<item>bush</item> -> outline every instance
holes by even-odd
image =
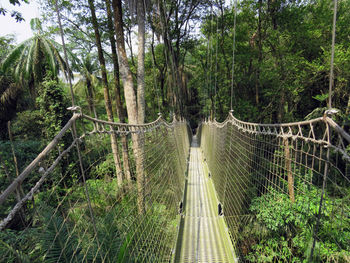
[[[294,204],[290,200],[288,194],[279,192],[271,188],[267,194],[254,198],[250,206],[250,210],[253,214],[253,220],[243,228],[242,235],[240,239],[240,246],[246,260],[253,262],[305,262],[309,259],[311,250],[313,243],[313,235],[317,220],[320,200],[320,189],[314,186],[303,183],[299,183],[299,189],[304,189],[296,194]],[[338,260],[337,262],[347,262],[350,257],[350,218],[342,214],[340,210],[349,211],[350,206],[348,196],[342,199],[327,196],[323,201],[323,205],[320,217],[320,223],[312,260],[316,262],[322,262]]]

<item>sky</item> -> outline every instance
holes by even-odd
[[[14,34],[16,37],[16,42],[19,43],[33,36],[30,26],[30,21],[32,18],[39,17],[39,10],[37,2],[34,0],[30,0],[30,4],[21,3],[21,6],[14,6],[10,4],[8,0],[0,0],[0,6],[9,10],[15,10],[20,12],[25,20],[26,21],[18,22],[11,16],[9,11],[5,16],[0,14],[0,37],[9,34]]]
[[[33,18],[40,17],[39,6],[37,0],[29,0],[30,4],[21,3],[21,6],[14,6],[9,3],[9,0],[0,0],[0,6],[8,10],[15,10],[21,13],[25,21],[20,22],[16,22],[14,18],[12,18],[9,11],[5,16],[0,14],[0,37],[9,34],[14,34],[16,38],[16,42],[19,43],[33,36],[32,32],[30,28],[30,20]],[[225,5],[232,5],[232,0],[225,0]],[[137,46],[135,46],[135,50],[137,50]]]

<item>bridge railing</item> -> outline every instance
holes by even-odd
[[[8,173],[5,184],[1,185],[0,206],[0,262],[158,262],[170,261],[177,233],[178,213],[178,206],[183,197],[189,145],[189,130],[186,121],[174,119],[173,123],[168,123],[160,117],[152,123],[137,125],[114,123],[92,118],[76,112],[59,133],[25,169],[16,177]],[[115,161],[111,148],[111,133],[116,135],[118,156],[121,167],[125,168],[123,155],[127,149],[129,165],[130,178],[126,178],[126,170],[122,170],[122,185],[117,179]],[[137,182],[137,157],[141,162],[143,182],[141,191]],[[135,157],[132,136],[137,135],[139,148]],[[144,211],[138,210],[141,192]],[[122,147],[122,138],[126,138],[126,148]],[[0,173],[5,173],[3,168]]]
[[[236,251],[241,261],[254,262],[340,262],[347,262],[350,258],[350,161],[349,154],[350,136],[327,115],[313,120],[294,123],[269,125],[244,122],[237,119],[231,114],[222,124],[215,121],[205,121],[200,128],[201,146],[207,161],[224,213]]]

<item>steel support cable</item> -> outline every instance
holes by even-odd
[[[207,78],[206,83],[206,92],[204,89],[204,92],[204,111],[206,107],[210,108],[207,105],[207,100],[209,100],[209,92],[210,83],[209,79],[210,71],[210,39],[210,35],[209,33],[207,44],[207,61],[206,78]],[[208,111],[209,113],[209,110]]]
[[[62,45],[64,53],[65,61],[68,73],[68,74],[64,71],[65,76],[69,83],[70,90],[71,96],[72,107],[76,106],[75,105],[74,92],[73,92],[71,76],[71,72],[69,64],[65,42],[64,38],[64,34],[62,25],[61,21],[61,17],[57,1],[59,0],[54,0],[54,3],[58,21],[59,26]]]
[[[208,99],[212,102],[212,91],[211,93],[212,85],[212,62],[213,58],[212,45],[212,38],[213,32],[212,34],[213,28],[213,7],[211,3],[210,16],[210,22],[209,41],[209,75],[208,88],[207,93],[208,91]],[[211,108],[209,112],[209,105],[208,108],[209,117],[210,119],[212,114],[211,114],[213,110],[212,105],[212,103],[211,104]]]
[[[161,112],[161,104],[160,100],[159,91],[157,84],[155,73],[154,70],[158,68],[155,65],[155,53],[153,57],[152,55],[152,67],[153,65],[152,73],[154,84],[154,88],[156,92],[157,98],[158,114],[162,113]],[[154,32],[152,32],[152,37],[154,40]],[[152,49],[153,49],[152,45],[151,48]]]
[[[330,67],[329,88],[329,94],[328,109],[331,110],[332,106],[332,90],[334,87],[334,60],[335,46],[336,28],[337,6],[337,0],[334,0],[333,20],[332,29],[332,34],[331,57]],[[317,223],[314,229],[312,246],[309,259],[307,259],[311,262],[313,260],[313,256],[316,243],[317,235],[318,229],[319,231],[320,220],[323,202],[325,189],[325,185],[327,180],[328,170],[328,166],[330,155],[329,148],[327,148],[327,161],[325,165],[326,166],[324,172],[323,180],[322,189],[318,214]],[[327,122],[327,129],[329,130],[328,141],[329,142],[330,142],[331,132],[329,128],[329,124]]]
[[[68,59],[66,47],[64,38],[64,34],[62,25],[61,21],[60,12],[58,6],[57,0],[55,0],[55,7],[57,15],[61,38],[63,49],[64,51],[65,61],[68,72],[65,77],[68,78],[71,95],[72,104],[72,108],[76,107],[75,106],[74,92],[73,91],[71,76],[71,72]],[[96,237],[97,235],[97,231],[94,216],[91,205],[90,198],[89,194],[87,190],[86,181],[84,170],[81,153],[79,144],[79,140],[77,144],[76,142],[76,148],[78,156],[79,164],[82,175],[85,190],[85,194],[87,199],[91,218],[93,223],[93,227],[95,232]],[[72,134],[75,141],[77,138],[76,122],[73,122],[72,129]],[[97,238],[97,243],[99,243],[98,239]]]
[[[331,56],[330,68],[329,87],[329,95],[328,108],[331,109],[332,107],[332,90],[334,86],[334,60],[335,46],[336,28],[337,7],[337,0],[334,0],[333,20],[332,29],[332,37]]]
[[[236,37],[236,25],[237,7],[237,0],[234,0],[234,22],[233,37],[233,41],[232,58],[232,74],[231,85],[231,89],[230,110],[233,110],[233,99],[234,93],[233,94],[234,81],[235,59],[235,55]]]
[[[218,30],[218,14],[216,14],[216,42],[215,59],[215,74],[214,91],[214,120],[216,117],[216,108],[217,90],[217,84],[218,66],[218,43],[219,39]]]

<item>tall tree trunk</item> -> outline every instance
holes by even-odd
[[[125,46],[123,26],[122,13],[122,5],[121,0],[112,0],[112,4],[114,17],[116,36],[117,47],[119,63],[120,67],[120,71],[124,86],[124,91],[129,121],[132,124],[138,124],[138,116],[136,96],[134,90],[133,80],[126,53]],[[138,134],[132,134],[133,148],[136,164],[137,181],[138,197],[138,210],[140,214],[145,214],[145,195],[144,190],[145,182],[142,151],[140,151],[142,143],[141,143]]]
[[[95,108],[94,98],[94,94],[90,79],[88,77],[87,80],[87,84],[86,82],[87,88],[87,100],[89,108],[91,114],[93,114],[95,118],[97,118],[96,107]]]
[[[98,24],[95,11],[94,0],[88,0],[89,6],[91,12],[92,24],[94,29],[96,45],[98,50],[98,57],[101,69],[102,79],[104,91],[105,108],[107,113],[108,121],[114,122],[113,115],[112,106],[109,93],[108,86],[107,74],[106,70],[105,61],[102,48],[100,35],[98,27]],[[119,154],[118,149],[117,138],[115,133],[111,133],[111,144],[114,162],[116,169],[118,184],[118,186],[121,186],[123,182],[123,176]],[[113,130],[113,126],[109,127]]]
[[[116,109],[117,115],[121,123],[125,123],[125,112],[122,104],[120,92],[121,89],[119,71],[119,66],[116,48],[114,34],[115,36],[115,29],[114,29],[112,16],[113,16],[111,8],[110,0],[105,0],[108,22],[109,38],[111,46],[113,66],[114,80],[114,92],[116,103]],[[124,174],[130,186],[132,182],[130,167],[127,137],[124,135],[121,136],[122,148],[122,154],[123,162]]]
[[[145,72],[145,66],[144,62],[145,56],[145,11],[144,0],[138,0],[137,7],[137,11],[138,33],[138,56],[137,79],[137,95],[138,117],[138,123],[144,123],[145,117],[145,82],[144,78]]]

